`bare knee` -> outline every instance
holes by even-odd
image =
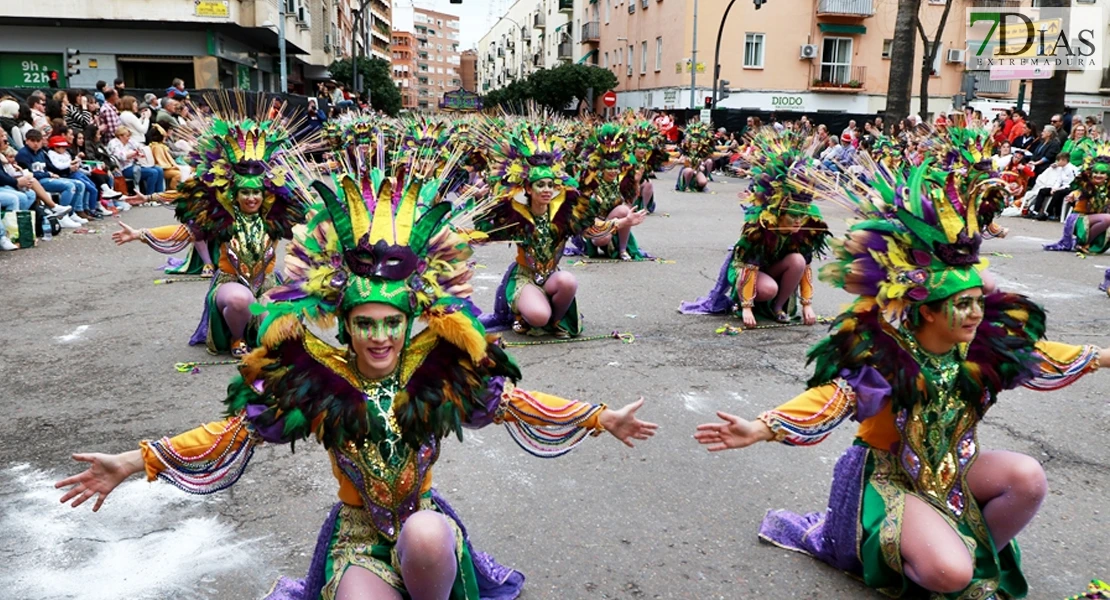
[[[799,253],[792,253],[785,256],[782,260],[783,265],[790,270],[797,270],[804,269],[805,265],[805,258]]]
[[[432,510],[421,510],[410,516],[402,527],[398,542],[402,560],[408,563],[419,561],[420,563],[437,564],[442,560],[453,559],[455,544],[455,535],[444,516]]]
[[[555,274],[551,279],[551,283],[554,287],[554,293],[559,293],[559,292],[572,294],[576,293],[578,284],[576,278],[570,273],[561,271]]]
[[[237,311],[248,311],[255,300],[252,294],[244,287],[237,284],[230,283],[226,285],[236,286],[228,290],[222,299],[224,308]]]
[[[1007,478],[1007,485],[1012,493],[1018,497],[1034,501],[1038,504],[1043,500],[1047,493],[1048,489],[1046,474],[1039,462],[1031,457],[1022,455],[1011,464]]]
[[[622,205],[613,209],[609,214],[609,218],[623,218],[627,216],[630,212],[627,206]]]
[[[953,593],[962,591],[970,585],[974,574],[972,561],[966,553],[961,556],[960,554],[933,557],[924,568],[913,566],[915,577],[912,578],[920,585],[933,592],[942,593]]]
[[[777,283],[769,277],[765,278],[761,278],[757,283],[756,290],[756,300],[767,300],[775,297],[778,293],[779,287]]]

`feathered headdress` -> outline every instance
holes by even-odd
[[[566,171],[565,161],[566,157],[562,138],[544,133],[536,126],[529,123],[522,123],[506,134],[497,129],[484,130],[480,135],[489,150],[489,163],[488,178],[493,187],[493,196],[499,198],[510,197],[519,202],[524,202],[525,185],[544,179],[551,179],[562,185],[577,185]]]
[[[751,181],[746,199],[754,208],[753,212],[765,226],[773,228],[778,226],[779,217],[784,214],[822,218],[819,209],[813,202],[812,186],[808,181],[807,168],[812,162],[811,156],[804,147],[804,138],[791,132],[777,133],[773,128],[766,128],[751,138],[757,150],[753,153]]]
[[[294,142],[284,124],[228,115],[219,115],[204,125],[187,160],[197,174],[179,187],[175,214],[178,220],[190,227],[198,239],[225,239],[230,236],[235,219],[239,212],[236,195],[240,189],[260,189],[264,193],[260,214],[266,223],[267,232],[273,239],[290,238],[293,225],[304,221],[306,202],[293,186],[290,171],[303,161],[303,152],[314,140]]]
[[[580,155],[580,162],[588,169],[594,171],[615,168],[620,168],[627,162],[629,149],[627,130],[619,124],[610,122],[600,125],[588,139]]]
[[[921,165],[905,170],[890,171],[863,160],[866,171],[861,179],[845,178],[838,183],[816,169],[806,169],[815,196],[836,202],[855,212],[862,219],[852,225],[845,237],[831,242],[835,260],[821,268],[820,280],[862,297],[874,298],[887,322],[899,325],[910,317],[912,308],[918,303],[942,299],[963,290],[981,286],[979,248],[982,240],[978,218],[978,190],[974,188],[963,194],[953,173],[947,173],[943,187],[929,181],[941,176],[929,159]]]
[[[687,126],[681,147],[683,155],[698,163],[712,157],[716,150],[712,131],[710,125],[699,120],[689,122]]]

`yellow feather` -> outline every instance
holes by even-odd
[[[486,357],[488,343],[483,333],[474,327],[473,322],[461,312],[445,313],[440,310],[426,317],[428,329],[441,338],[465,351],[475,364],[480,364]]]
[[[386,178],[381,184],[370,230],[370,243],[374,244],[378,241],[384,241],[389,244],[395,244],[393,215],[392,210],[392,179]]]
[[[960,232],[964,230],[964,224],[950,203],[942,199],[934,204],[940,223],[948,241],[952,243],[956,241]]]
[[[269,348],[275,348],[285,341],[296,338],[303,337],[304,328],[295,315],[287,315],[277,319],[266,328],[266,331],[261,340],[264,347]]]
[[[417,202],[418,195],[423,185],[409,185],[407,191],[401,198],[395,221],[396,227],[396,237],[398,245],[407,246],[414,223],[414,218]]]
[[[369,232],[371,224],[366,204],[359,186],[350,176],[344,176],[340,181],[347,205],[354,237],[356,242],[364,235]]]

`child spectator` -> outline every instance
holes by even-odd
[[[109,211],[103,210],[100,204],[99,193],[95,184],[87,175],[80,170],[80,158],[75,158],[69,154],[69,144],[65,136],[65,132],[59,132],[62,134],[49,137],[47,157],[50,162],[48,169],[62,177],[73,180],[80,185],[77,191],[78,195],[84,194],[85,211],[93,219],[113,214]]]

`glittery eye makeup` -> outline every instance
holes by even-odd
[[[541,190],[552,190],[556,189],[556,185],[554,181],[548,180],[540,180],[532,184],[534,189]]]
[[[981,295],[977,297],[968,295],[951,298],[947,304],[950,324],[954,326],[961,326],[972,318],[977,308],[980,315],[984,314],[985,308],[985,296]]]
[[[387,339],[395,341],[401,338],[404,334],[405,317],[401,315],[392,315],[380,320],[369,317],[360,316],[353,318],[353,326],[354,332],[359,338],[364,340]]]

